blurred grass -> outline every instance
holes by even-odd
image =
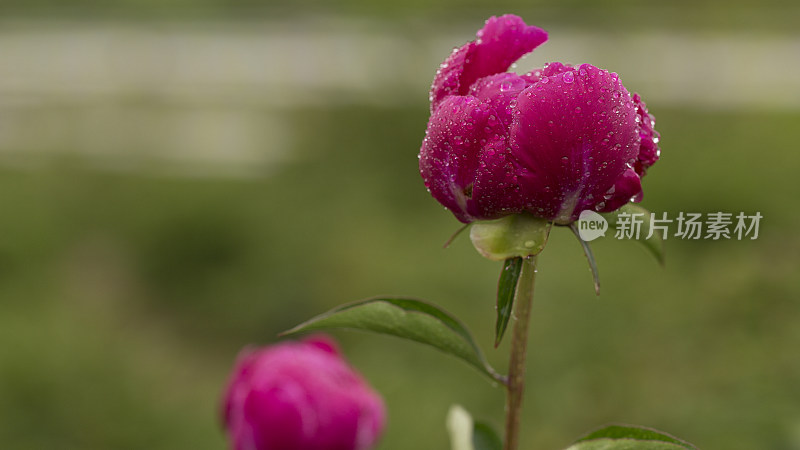
[[[0,5],[2,18],[72,19],[167,20],[231,19],[241,21],[269,19],[337,16],[396,22],[405,29],[413,31],[421,20],[430,22],[424,30],[434,26],[445,27],[462,19],[473,20],[511,12],[526,17],[536,18],[535,23],[546,28],[554,24],[568,24],[584,30],[593,29],[630,32],[665,28],[670,30],[735,31],[756,30],[775,33],[796,31],[796,19],[800,7],[791,0],[763,0],[757,3],[750,0],[677,0],[670,2],[643,2],[636,0],[567,0],[556,3],[544,0],[499,0],[492,2],[480,0],[409,0],[401,2],[361,0],[81,0],[4,0]]]
[[[493,293],[500,265],[480,259],[463,237],[446,251],[440,247],[459,224],[426,193],[418,176],[416,155],[427,117],[426,104],[396,108],[342,107],[292,111],[288,117],[298,140],[290,162],[267,176],[248,179],[173,178],[90,170],[86,160],[61,158],[33,171],[2,169],[0,177],[0,343],[0,444],[9,449],[176,449],[220,449],[225,445],[217,424],[217,399],[235,354],[244,344],[273,342],[277,333],[340,303],[385,293],[428,298],[455,313],[471,327],[496,366],[503,369],[508,343],[492,351]],[[602,240],[595,245],[603,286],[601,299],[594,298],[589,272],[578,245],[565,230],[557,230],[541,258],[534,313],[524,440],[530,448],[561,448],[583,432],[609,421],[639,423],[671,431],[707,449],[800,449],[800,386],[798,278],[800,248],[797,171],[800,167],[795,130],[800,112],[665,110],[651,104],[663,137],[663,158],[645,178],[646,208],[667,212],[760,211],[763,215],[759,240],[716,242],[667,240],[667,267],[661,268],[633,243]],[[461,402],[477,417],[501,425],[504,395],[466,366],[426,348],[388,338],[339,332],[345,353],[386,398],[391,418],[382,449],[447,448],[443,419],[450,403]]]

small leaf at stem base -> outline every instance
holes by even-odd
[[[502,442],[497,433],[486,423],[474,421],[472,417],[466,409],[455,403],[448,412],[446,423],[451,443],[451,450],[502,450]]]
[[[472,442],[474,422],[468,411],[460,405],[454,403],[449,410],[446,419],[446,427],[450,438],[451,446],[451,450],[475,450]]]
[[[496,431],[490,426],[482,422],[475,422],[473,432],[473,443],[475,450],[502,450],[502,442]]]

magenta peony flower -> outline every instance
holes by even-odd
[[[328,336],[315,336],[300,342],[284,342],[273,346],[244,351],[238,358],[223,400],[223,414],[224,424],[233,450],[365,450],[373,447],[382,432],[385,422],[385,410],[381,398],[343,359],[334,342]]]
[[[659,158],[658,134],[654,129],[654,120],[637,94],[632,97],[615,74],[587,64],[574,67],[556,62],[523,75],[505,72],[512,63],[547,40],[547,32],[526,24],[518,16],[507,15],[500,17],[491,17],[477,34],[477,39],[453,51],[437,72],[430,92],[431,115],[420,153],[420,170],[426,186],[434,197],[463,222],[496,219],[506,215],[525,211],[563,225],[574,221],[583,210],[610,212],[632,200],[639,201],[642,196],[640,179]]]

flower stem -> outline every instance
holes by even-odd
[[[517,450],[519,443],[520,417],[523,402],[528,332],[533,298],[536,267],[536,256],[529,256],[524,259],[514,298],[515,320],[511,344],[511,351],[508,375],[504,450]]]

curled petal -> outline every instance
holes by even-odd
[[[636,198],[636,201],[640,201],[642,192],[640,177],[633,168],[628,168],[617,180],[613,186],[603,195],[603,200],[595,205],[595,209],[601,212],[610,212],[617,209]]]
[[[529,172],[522,177],[523,194],[527,199],[526,209],[536,215],[562,223],[570,223],[585,209],[598,209],[606,193],[627,170],[628,164],[636,161],[640,141],[636,117],[636,109],[628,91],[624,88],[616,75],[587,64],[574,68],[552,64],[542,74],[542,79],[520,93],[510,132],[511,146],[514,155]]]
[[[461,95],[462,77],[468,56],[472,54],[477,44],[473,41],[459,48],[454,49],[448,58],[439,66],[434,79],[429,96],[431,113],[435,112],[437,108],[444,98],[450,95]]]
[[[506,71],[514,62],[540,45],[547,40],[547,33],[538,27],[526,25],[522,19],[514,15],[505,15],[500,17],[492,17],[487,20],[485,25],[477,34],[477,40],[470,42],[455,50],[441,65],[435,76],[430,92],[431,112],[435,111],[443,99],[449,95],[464,95],[472,84],[480,78]]]
[[[640,151],[635,165],[636,171],[640,176],[644,174],[648,168],[654,164],[660,158],[660,150],[658,146],[660,135],[654,128],[655,124],[655,119],[648,111],[646,105],[638,94],[634,93],[633,97],[633,101],[636,106],[636,110],[639,121],[639,133],[641,140]]]
[[[493,219],[508,213],[521,211],[521,194],[517,178],[518,166],[511,155],[507,143],[507,128],[503,125],[494,109],[473,96],[450,96],[444,100],[438,109],[432,114],[420,153],[420,171],[426,185],[434,197],[454,214],[460,221],[467,223],[477,220]]]

